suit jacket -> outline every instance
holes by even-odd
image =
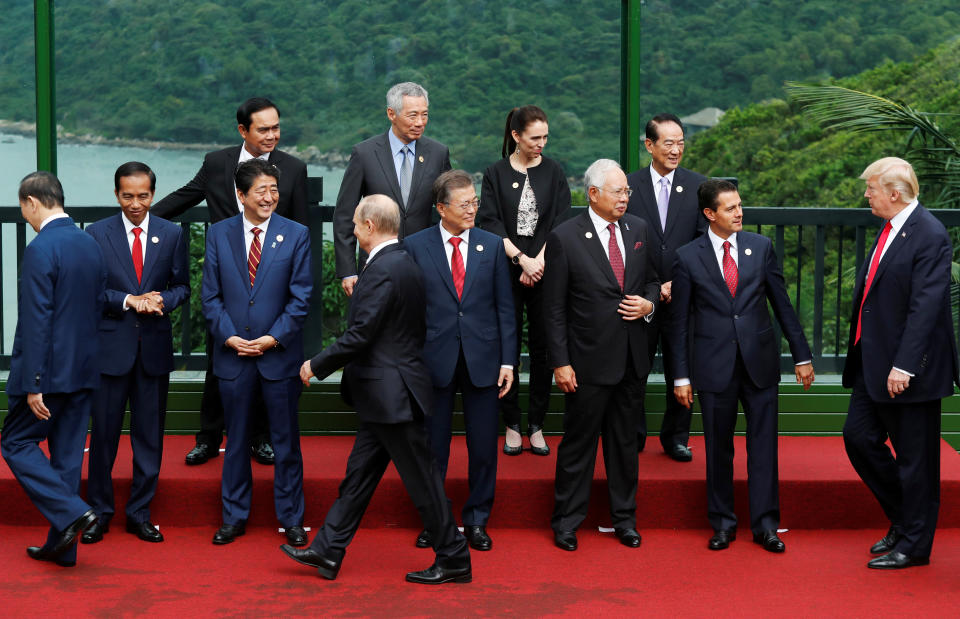
[[[7,394],[16,396],[31,393],[69,393],[98,387],[100,377],[97,344],[97,332],[106,280],[106,270],[99,246],[68,217],[49,221],[24,250],[18,287],[18,317],[6,390]]]
[[[428,416],[432,409],[432,387],[429,371],[423,359],[426,303],[422,274],[414,260],[396,244],[382,248],[366,266],[356,284],[350,306],[347,329],[335,342],[311,359],[311,369],[320,380],[342,366],[341,392],[345,401],[355,408],[361,421],[377,423],[400,423],[413,421],[419,412]]]
[[[453,380],[461,348],[472,384],[477,387],[488,387],[497,383],[500,365],[518,365],[516,322],[509,270],[502,239],[494,234],[474,228],[469,231],[469,247],[460,246],[467,255],[462,299],[458,299],[438,224],[404,239],[403,246],[422,269],[427,297],[426,319],[427,331],[424,353],[434,386],[445,387]]]
[[[203,266],[202,299],[203,312],[214,343],[213,370],[217,377],[231,379],[239,375],[245,362],[255,362],[260,375],[270,380],[297,377],[303,358],[302,326],[308,311],[312,286],[310,241],[308,228],[276,214],[271,216],[265,236],[261,239],[262,251],[254,286],[250,287],[242,219],[240,214],[211,226],[207,234],[205,262]],[[250,340],[269,334],[278,340],[278,346],[255,358],[242,358],[232,349],[225,346],[226,339],[234,335]]]
[[[647,223],[627,213],[619,220],[624,246],[625,282],[622,292],[587,211],[560,225],[548,236],[544,272],[544,311],[549,363],[554,368],[572,364],[579,382],[600,385],[616,385],[624,378],[628,349],[639,378],[645,377],[649,373],[650,365],[647,349],[647,323],[643,318],[626,322],[617,311],[624,294],[639,295],[654,303],[654,312],[659,305],[659,281],[651,259]]]
[[[538,222],[532,237],[519,237],[517,230],[518,207],[525,180],[525,175],[513,169],[508,159],[502,159],[487,168],[483,175],[481,194],[481,205],[477,215],[477,225],[501,237],[507,238],[526,254],[536,257],[542,248],[550,231],[569,217],[571,200],[566,176],[558,163],[544,156],[540,165],[528,168],[527,175],[536,199]]]
[[[211,224],[236,216],[240,211],[237,201],[234,178],[242,145],[207,153],[200,169],[196,175],[188,184],[166,196],[152,207],[151,214],[169,220],[205,200],[208,206]],[[307,200],[307,167],[300,159],[275,149],[269,156],[269,162],[280,170],[279,187],[279,200],[276,213],[304,225],[308,225]]]
[[[767,305],[769,301],[787,339],[795,363],[812,360],[812,355],[787,293],[772,244],[767,237],[741,230],[737,233],[738,279],[735,298],[731,297],[709,238],[706,234],[679,249],[673,270],[671,331],[668,340],[672,353],[673,377],[690,379],[696,389],[712,392],[724,391],[732,378],[738,349],[750,378],[759,389],[777,385],[780,379],[779,347]]]
[[[388,195],[401,206],[401,224],[399,234],[400,239],[431,226],[433,209],[432,183],[441,173],[450,169],[449,152],[447,146],[423,136],[416,141],[416,156],[413,168],[408,204],[403,203],[388,136],[385,132],[355,145],[341,184],[335,207],[334,220],[334,239],[337,277],[341,278],[358,274],[356,240],[353,234],[353,217],[357,205],[364,196],[378,194]],[[366,258],[361,255],[360,268]]]
[[[863,306],[860,342],[863,374],[868,394],[874,401],[888,403],[913,403],[940,399],[953,394],[953,383],[960,383],[950,299],[952,249],[950,239],[943,225],[922,205],[918,205],[888,247],[880,262]],[[866,276],[870,262],[868,258],[858,273],[854,292],[847,360],[843,375],[843,385],[850,388],[854,384],[856,369],[852,361],[857,320]],[[892,401],[886,387],[887,377],[893,366],[913,374],[907,389]],[[876,240],[870,258],[876,249]]]
[[[106,260],[107,278],[102,317],[99,325],[100,369],[102,373],[119,377],[131,371],[141,348],[147,353],[142,356],[144,371],[150,375],[157,376],[173,371],[173,352],[170,313],[190,298],[189,282],[188,246],[184,230],[178,225],[155,216],[150,215],[147,238],[140,237],[145,249],[141,283],[137,281],[125,227],[119,213],[88,226],[85,231],[97,241]],[[123,300],[128,295],[138,295],[149,291],[159,291],[164,301],[163,315],[139,314],[131,309],[123,310]]]
[[[671,281],[673,267],[677,249],[692,241],[706,231],[708,224],[699,207],[697,193],[699,186],[707,177],[679,166],[676,170],[670,189],[670,196],[665,231],[661,225],[657,201],[657,188],[653,186],[649,166],[633,172],[627,177],[628,185],[634,190],[628,204],[627,212],[644,219],[649,225],[654,265],[662,281]]]

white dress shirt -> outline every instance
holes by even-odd
[[[237,166],[249,160],[256,158],[260,159],[264,161],[269,161],[269,152],[256,157],[247,151],[245,141],[241,148]],[[237,201],[240,213],[242,213],[244,208],[241,200],[237,197]],[[236,194],[237,187],[234,180],[234,193]]]
[[[676,169],[672,170],[665,175],[661,176],[654,168],[652,164],[649,167],[653,188],[656,197],[658,201],[661,189],[661,179],[666,179],[668,183],[668,188],[672,190],[674,182],[674,177]]]
[[[245,255],[249,257],[250,250],[254,237],[252,230],[255,226],[261,230],[259,237],[261,245],[261,254],[263,249],[267,244],[267,229],[271,218],[267,218],[263,223],[255,225],[247,220],[246,216],[242,216],[246,254]]]
[[[54,220],[69,217],[65,212],[60,212],[49,216],[42,221],[39,227],[38,232],[44,228],[48,223]]]
[[[405,145],[410,151],[410,161],[411,171],[413,170],[416,153],[416,140],[410,142],[406,145],[396,136],[391,128],[388,132],[388,138],[395,167],[398,183],[400,183],[400,172],[403,161],[403,157],[400,153]]]
[[[365,265],[370,263],[370,262],[379,251],[388,246],[399,242],[397,238],[393,238],[379,244],[372,248],[368,255]]]
[[[149,211],[145,216],[143,221],[139,225],[135,225],[129,220],[125,214],[121,211],[121,219],[125,229],[129,248],[131,253],[131,262],[132,260],[132,255],[134,239],[133,229],[137,227],[141,229],[140,237],[141,245],[141,254],[145,265],[145,261],[147,246],[147,234],[149,222]],[[127,299],[132,295],[127,293],[122,302],[122,310],[126,311],[130,309],[127,305]]]

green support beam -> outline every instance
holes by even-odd
[[[641,0],[621,0],[621,101],[620,164],[627,173],[639,169],[640,161],[639,149],[641,130],[639,101],[640,87],[640,65],[641,53],[640,49],[641,37]]]
[[[35,0],[35,81],[36,103],[36,137],[37,169],[57,173],[57,157],[55,103],[55,69],[53,0]]]

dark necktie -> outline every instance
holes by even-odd
[[[257,269],[260,261],[262,248],[259,238],[261,231],[259,228],[255,227],[251,229],[254,237],[250,247],[248,258],[248,269],[250,284],[253,287],[255,280]]]
[[[881,233],[866,277],[860,307],[858,313],[857,326],[854,344],[858,343],[861,337],[861,329],[863,306],[879,265],[882,252],[892,227],[888,220]]]
[[[738,270],[737,265],[730,253],[731,243],[725,240],[723,247],[724,252],[722,261],[723,265],[723,275],[731,296],[735,298],[738,281]]]
[[[624,286],[624,265],[623,258],[617,243],[616,232],[617,227],[614,223],[610,223],[607,227],[609,231],[608,251],[610,264],[622,292]]]
[[[134,239],[132,247],[132,257],[135,273],[139,284],[142,280],[143,260],[143,254],[140,236],[142,230],[140,227],[136,227],[132,229],[134,235]]]
[[[458,299],[462,299],[463,286],[465,277],[465,268],[462,255],[459,249],[459,245],[463,240],[458,237],[451,237],[449,241],[453,247],[451,259],[451,269],[453,281],[458,297]]]
[[[413,155],[406,144],[400,151],[403,157],[400,170],[400,183],[401,195],[403,202],[403,208],[406,209],[409,195],[412,177]]]

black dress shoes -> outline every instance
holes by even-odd
[[[559,548],[568,551],[575,551],[578,545],[575,531],[555,531],[554,534],[555,545]]]
[[[616,537],[619,539],[620,543],[628,547],[635,548],[639,547],[641,543],[641,536],[634,528],[623,528],[625,529],[616,528],[614,532]]]
[[[161,533],[153,524],[148,521],[138,523],[127,519],[126,526],[126,531],[137,536],[140,539],[144,541],[158,543],[163,541],[164,539]]]
[[[205,443],[197,443],[193,449],[186,455],[185,461],[187,465],[199,465],[205,463],[210,459],[219,455],[219,447],[214,447]]]
[[[50,551],[53,556],[59,556],[73,544],[77,541],[84,531],[97,522],[97,516],[93,509],[90,509],[82,515],[68,526],[61,534],[59,539]]]
[[[60,559],[58,555],[54,555],[52,552],[41,547],[31,546],[26,549],[28,556],[33,559],[40,561],[47,561],[52,562],[61,567],[73,567],[77,564],[75,560],[71,561]]]
[[[465,526],[465,535],[471,548],[480,551],[489,551],[492,547],[492,540],[486,532],[485,526],[479,525]]]
[[[238,537],[245,534],[245,523],[241,523],[238,525],[233,525],[223,524],[218,530],[213,537],[212,543],[216,545],[223,545],[231,543]]]
[[[285,535],[288,541],[291,546],[300,547],[307,545],[308,539],[305,529],[301,526],[294,526],[285,528]]]
[[[734,528],[729,530],[720,530],[715,532],[708,542],[708,548],[711,550],[722,550],[728,548],[730,543],[736,539],[736,532]]]
[[[892,551],[868,562],[867,567],[874,569],[901,569],[916,566],[929,565],[929,557],[912,557],[898,551]]]
[[[104,534],[108,532],[110,523],[99,520],[98,521],[85,530],[81,537],[80,543],[85,544],[92,544],[102,541]]]
[[[257,462],[263,465],[274,465],[275,461],[275,455],[271,444],[265,440],[262,440],[253,442],[250,447],[251,457]]]
[[[467,562],[466,566],[453,568],[449,567],[441,567],[435,562],[431,567],[421,571],[411,572],[406,575],[406,581],[419,584],[442,584],[450,582],[457,583],[470,583],[472,579],[471,563]]]
[[[285,544],[280,546],[280,549],[288,556],[301,564],[316,568],[318,571],[319,575],[329,580],[335,580],[338,574],[341,565],[341,561],[335,561],[323,556],[311,548],[302,549],[296,548],[290,545]]]
[[[676,443],[665,449],[666,454],[672,459],[679,462],[689,462],[693,460],[692,452],[687,446],[677,443]]]
[[[430,548],[432,545],[432,537],[427,530],[422,530],[417,537],[415,543],[416,547],[421,548]]]
[[[503,448],[503,454],[510,456],[517,456],[521,454],[523,450],[522,443],[522,438],[521,439],[521,445],[514,447],[508,445],[505,440]],[[515,432],[522,437],[520,425],[509,425],[506,427]]]
[[[535,447],[531,440],[531,451],[534,455],[543,456],[548,456],[550,453],[550,449],[544,440],[544,447]],[[530,424],[532,425],[528,425],[528,439],[538,432],[542,432],[542,428],[541,426]]]
[[[901,537],[900,533],[895,528],[891,526],[886,535],[873,545],[870,549],[870,553],[874,555],[880,555],[888,553],[892,551]]]
[[[753,533],[753,542],[762,545],[765,550],[776,553],[783,553],[785,550],[785,545],[780,538],[779,538],[775,529],[771,529],[760,533]]]

